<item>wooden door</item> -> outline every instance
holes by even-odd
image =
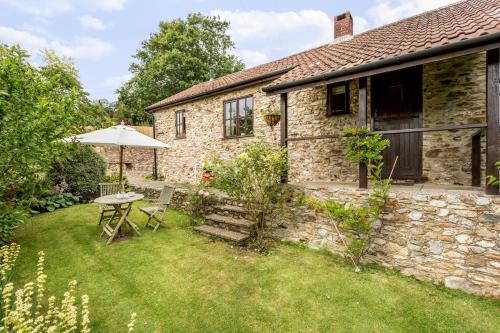
[[[372,77],[372,118],[373,130],[378,131],[417,128],[422,127],[422,66],[412,68],[384,74]],[[396,158],[399,157],[392,177],[396,179],[420,179],[422,175],[422,133],[401,134],[385,135],[390,141],[390,147],[384,151],[384,163],[383,176],[388,177]]]

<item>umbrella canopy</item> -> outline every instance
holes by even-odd
[[[120,148],[120,158],[119,181],[122,185],[123,171],[123,163],[124,147],[128,147],[148,149],[170,148],[171,146],[150,137],[139,132],[135,129],[124,125],[123,120],[120,125],[113,126],[108,128],[94,131],[84,134],[74,136],[65,139],[66,142],[72,142],[76,141],[83,144],[96,145],[116,146]]]
[[[140,148],[148,148],[152,149],[161,148],[170,148],[170,145],[161,142],[139,132],[134,128],[126,126],[122,123],[121,125],[114,126],[75,136],[66,139],[66,141],[77,141],[84,144],[96,145],[121,146]]]

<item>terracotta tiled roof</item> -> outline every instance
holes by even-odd
[[[201,83],[152,105],[147,109],[152,109],[171,104],[238,84],[281,70],[286,72],[273,81],[270,86],[285,84],[306,78],[350,68],[382,60],[475,38],[494,33],[500,32],[500,0],[466,0],[371,30],[355,36],[350,40],[335,44],[328,44],[262,65],[235,73],[207,82]]]

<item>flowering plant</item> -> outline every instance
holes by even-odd
[[[215,195],[209,192],[206,188],[202,183],[190,196],[188,204],[188,208],[189,212],[196,216],[200,216],[204,214],[210,207],[217,204],[218,200]]]
[[[38,253],[39,257],[37,267],[36,282],[26,282],[23,288],[15,289],[14,284],[10,281],[11,273],[19,255],[20,248],[18,244],[14,243],[0,247],[0,332],[23,332],[27,333],[44,332],[75,332],[90,333],[90,325],[89,297],[85,295],[81,296],[79,308],[75,294],[77,283],[74,279],[68,283],[68,290],[64,293],[62,301],[57,305],[55,296],[45,297],[45,288],[47,277],[44,272],[45,256],[43,250]],[[128,328],[129,332],[134,330],[135,315],[133,313]]]

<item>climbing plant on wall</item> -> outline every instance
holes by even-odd
[[[346,251],[346,255],[357,269],[360,260],[369,248],[374,221],[378,219],[384,208],[388,199],[391,182],[391,178],[386,179],[382,178],[383,158],[382,152],[389,146],[389,141],[380,135],[370,135],[367,127],[351,128],[345,130],[342,135],[345,139],[345,147],[347,151],[347,158],[350,163],[363,163],[367,165],[368,171],[368,177],[373,187],[369,194],[365,205],[358,205],[331,200],[324,202],[314,199],[309,199],[308,203],[315,208],[321,210],[326,211],[329,215],[340,237],[344,243]],[[345,236],[341,231],[342,229],[346,234]]]

